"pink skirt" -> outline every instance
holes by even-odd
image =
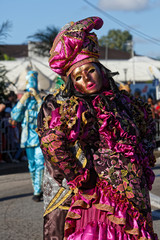
[[[151,218],[145,218],[133,205],[127,198],[121,195],[114,189],[105,180],[101,180],[94,189],[86,190],[85,193],[79,190],[73,198],[71,206],[67,214],[65,224],[65,240],[138,240],[136,239],[144,240],[148,239],[153,240],[157,240],[158,238],[156,234],[153,231]]]

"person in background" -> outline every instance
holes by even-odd
[[[17,102],[17,95],[14,91],[10,91],[8,95],[7,96],[7,100],[8,98],[7,104],[9,104],[12,109],[16,104]]]
[[[6,107],[5,102],[4,104],[4,100],[1,99],[0,106],[0,133],[1,137],[0,142],[1,146],[0,151],[0,163],[4,163],[5,161],[3,159],[3,153],[2,153],[4,149],[5,145],[5,138],[4,136],[2,123],[3,124],[2,122],[4,117],[4,115],[5,112],[4,111]]]
[[[3,118],[1,120],[1,126],[0,124],[1,132],[1,140],[2,142],[1,147],[2,153],[2,157],[5,162],[13,162],[17,163],[18,162],[14,160],[12,156],[12,153],[15,151],[14,146],[14,141],[13,130],[12,126],[10,122],[10,120],[11,114],[10,116],[11,111],[11,107],[5,107],[4,112]]]
[[[50,53],[49,65],[54,72],[65,78],[65,85],[53,95],[48,95],[45,99],[38,115],[38,133],[40,138],[41,146],[50,175],[60,188],[55,187],[55,194],[45,212],[46,220],[44,227],[44,239],[75,240],[81,239],[94,240],[116,239],[120,240],[129,239],[158,239],[153,230],[149,194],[155,177],[151,168],[155,162],[153,151],[155,147],[154,135],[155,131],[155,126],[150,108],[140,98],[136,99],[125,91],[119,91],[112,76],[118,73],[113,73],[99,62],[99,50],[96,34],[90,31],[100,29],[104,21],[98,17],[90,17],[71,24],[68,28],[61,31],[54,40]],[[72,201],[67,205],[65,202],[70,196]],[[49,181],[45,191],[50,190]]]
[[[17,101],[17,96],[14,91],[10,91],[6,97],[5,99],[1,99],[0,106],[0,119],[2,119],[4,117],[5,113],[5,108],[10,108],[12,109],[15,105]]]
[[[155,119],[155,106],[153,102],[153,99],[150,95],[147,100],[148,103],[151,109],[153,119]]]
[[[21,135],[21,148],[25,148],[28,161],[29,171],[31,176],[33,188],[34,190],[34,194],[32,199],[37,202],[42,200],[42,185],[44,169],[44,158],[40,146],[38,135],[36,131],[37,125],[37,118],[40,107],[42,103],[42,101],[39,95],[38,88],[38,73],[35,71],[29,71],[26,77],[27,80],[26,85],[26,91],[19,101],[18,102],[14,107],[11,112],[11,118],[16,121],[21,123],[22,128]]]
[[[0,103],[0,119],[3,117],[2,114],[4,111],[6,107],[7,106],[3,103]]]
[[[156,118],[158,118],[159,120],[160,116],[160,99],[158,99],[156,104],[155,109]]]
[[[138,89],[136,89],[134,95],[135,98],[137,99],[142,98],[141,95],[141,91]]]
[[[22,158],[22,151],[23,151],[21,147],[20,146],[20,132],[21,132],[17,122],[14,120],[10,119],[10,123],[12,127],[13,145],[13,149],[14,147],[15,152],[13,156],[13,161],[16,162],[20,162]]]

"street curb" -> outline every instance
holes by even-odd
[[[150,196],[151,206],[153,206],[160,209],[160,197],[152,193],[150,193]]]
[[[30,171],[28,169],[28,161],[24,162],[14,163],[0,163],[0,176],[2,175],[13,174],[26,172]]]

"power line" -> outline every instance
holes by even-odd
[[[83,1],[85,2],[90,6],[100,12],[106,17],[113,21],[114,22],[115,22],[119,25],[126,29],[131,31],[132,32],[133,32],[139,36],[159,46],[160,46],[160,41],[156,39],[155,39],[148,35],[140,31],[135,29],[135,28],[129,26],[116,18],[111,15],[107,13],[101,9],[97,7],[93,4],[89,2],[86,0]]]

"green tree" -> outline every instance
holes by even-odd
[[[7,82],[8,84],[8,78],[6,76],[7,71],[3,65],[0,65],[0,103],[3,102],[4,98],[5,99],[6,94],[6,90],[8,86]]]
[[[27,37],[30,39],[34,40],[36,41],[32,42],[32,46],[33,46],[31,50],[32,51],[37,54],[40,55],[49,57],[49,52],[52,46],[54,40],[59,31],[60,30],[54,27],[47,27],[44,31],[40,30],[39,30],[33,35]]]
[[[130,51],[132,46],[131,45],[129,46],[132,42],[132,35],[127,31],[116,30],[112,29],[113,30],[110,30],[106,36],[102,36],[99,40],[100,47],[101,46],[106,46],[106,44],[109,48],[114,49],[122,50],[126,51]]]
[[[5,65],[4,67],[1,63],[0,66],[0,103],[4,101],[6,99],[8,92],[8,90],[9,86],[13,85],[14,87],[14,83],[13,83],[7,78],[6,73],[7,75],[7,71],[5,67]]]

